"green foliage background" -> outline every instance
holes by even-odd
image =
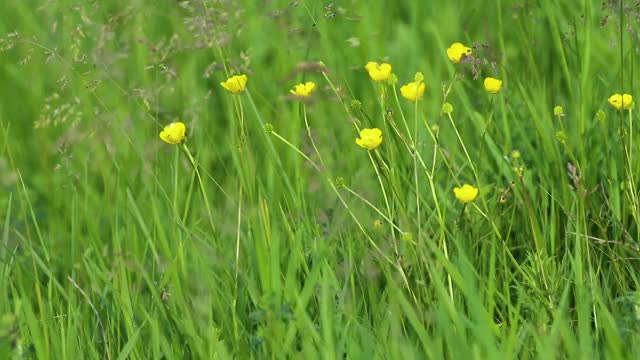
[[[636,81],[640,10],[635,1],[358,1],[120,1],[0,1],[0,353],[16,359],[283,358],[325,359],[522,358],[637,358],[640,296],[638,292],[639,171],[634,111],[615,111],[606,101],[614,92],[638,95]],[[363,69],[368,60],[390,62],[401,86],[422,71],[428,89],[418,105],[393,97],[394,86],[374,84]],[[177,120],[187,123],[187,146],[201,167],[201,184],[181,148],[162,143],[157,135],[164,125]],[[373,157],[355,145],[355,126],[381,128],[385,139]],[[424,172],[392,126],[404,117],[418,132],[416,148],[427,165]],[[219,83],[235,72],[249,75],[248,91],[237,96],[224,92]],[[456,40],[474,48],[474,57],[456,66],[447,61],[446,48]],[[480,199],[464,207],[454,198],[452,188],[464,183],[480,186]],[[319,88],[304,105],[287,91],[301,81],[314,81]],[[319,164],[304,124],[303,107],[325,167],[317,171],[295,148]],[[490,97],[481,87],[486,75],[505,80],[500,94]],[[451,88],[446,100],[455,108],[451,118],[441,112],[444,90]],[[552,116],[556,105],[563,106],[564,117]],[[268,122],[276,132],[269,135],[263,128]],[[437,124],[437,143],[431,135]]]

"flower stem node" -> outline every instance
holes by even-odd
[[[402,236],[402,240],[406,242],[411,242],[413,240],[413,236],[412,233],[408,232],[403,232]]]
[[[264,124],[263,129],[265,133],[265,134],[269,134],[273,133],[274,129],[273,125],[269,123],[265,123],[267,124]]]
[[[342,177],[336,177],[334,181],[336,187],[340,188],[345,186],[346,184],[345,179]]]

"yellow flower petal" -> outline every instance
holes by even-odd
[[[465,184],[461,187],[455,187],[453,190],[455,197],[461,202],[466,204],[475,200],[479,193],[479,189],[472,186],[468,184]]]
[[[377,82],[382,82],[387,80],[391,74],[392,68],[390,64],[386,63],[379,64],[375,62],[368,62],[365,66],[365,68],[368,72],[370,77]]]
[[[186,127],[184,123],[180,122],[174,122],[164,127],[164,129],[160,132],[159,137],[165,142],[169,144],[179,144],[184,140],[186,132]]]
[[[247,76],[243,74],[244,75],[235,75],[231,77],[224,82],[221,82],[220,85],[228,91],[234,94],[240,93],[244,91],[248,80]]]
[[[376,127],[372,129],[362,129],[360,132],[360,138],[355,139],[355,143],[359,146],[369,151],[373,150],[379,146],[382,142],[382,131]]]
[[[312,82],[306,82],[308,83],[295,85],[293,89],[289,91],[291,94],[302,97],[306,97],[310,96],[313,91],[315,90],[316,84]]]
[[[463,58],[463,57],[472,55],[472,49],[463,45],[462,43],[456,42],[451,45],[446,51],[448,57],[451,62],[455,64],[459,64]]]
[[[490,77],[488,77],[484,79],[484,87],[487,92],[491,94],[497,94],[500,90],[502,86],[502,80]]]
[[[618,110],[626,110],[632,107],[633,105],[633,99],[631,95],[630,94],[626,94],[620,95],[622,94],[615,94],[610,96],[608,99],[609,104],[613,107]]]
[[[401,95],[406,99],[410,101],[415,102],[423,96],[425,88],[425,83],[421,81],[414,81],[404,85],[400,89]]]

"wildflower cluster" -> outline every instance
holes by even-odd
[[[364,67],[371,79],[377,83],[385,83],[394,86],[397,80],[396,76],[392,73],[392,66],[385,62],[381,63],[370,61]],[[399,87],[401,96],[408,101],[416,103],[424,97],[426,86],[422,73],[419,72],[415,74],[414,80]],[[381,129],[374,127],[359,130],[359,137],[355,139],[355,143],[360,147],[369,151],[375,151],[382,143],[384,137]],[[186,139],[186,127],[184,123],[178,121],[165,126],[159,135],[162,140],[169,144],[180,144]],[[459,64],[472,56],[473,50],[459,42],[454,42],[446,51],[446,55],[453,65]],[[220,84],[225,90],[233,94],[240,94],[245,91],[248,80],[247,74],[232,75]],[[453,191],[456,199],[465,204],[475,201],[479,193],[479,189],[469,184],[465,184],[460,187],[455,187]],[[317,87],[313,81],[309,81],[292,86],[288,93],[300,99],[308,98],[313,94]],[[617,110],[630,110],[633,106],[633,100],[631,94],[613,94],[608,99],[609,104]],[[502,90],[503,80],[492,77],[485,77],[483,83],[484,90],[491,95],[496,95]],[[451,103],[444,101],[440,112],[450,117],[453,110]],[[560,117],[565,116],[562,107],[556,106],[553,112],[555,116]],[[272,124],[265,124],[264,129],[265,133],[270,134],[274,132]],[[434,124],[431,133],[436,137],[438,124]],[[357,109],[361,107],[360,103],[354,100],[353,104],[357,103]]]

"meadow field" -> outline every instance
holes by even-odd
[[[316,1],[312,0],[17,0],[0,2],[0,359],[640,359],[640,140],[632,99],[639,99],[640,2],[633,0]]]

